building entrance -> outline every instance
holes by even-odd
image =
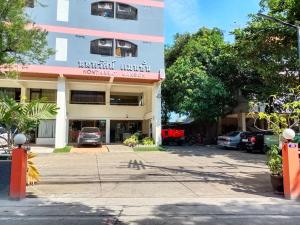
[[[122,142],[133,134],[137,132],[142,132],[142,121],[111,121],[110,128],[110,142],[113,143],[118,143]]]
[[[69,123],[69,143],[77,143],[77,140],[79,133],[83,127],[98,127],[100,130],[103,144],[104,142],[105,144],[106,136],[106,120],[70,120]]]

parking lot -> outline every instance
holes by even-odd
[[[0,225],[48,224],[109,225],[115,224],[158,225],[207,224],[230,225],[298,224],[299,218],[300,203],[293,201],[285,200],[282,196],[274,195],[271,188],[268,170],[265,164],[265,154],[250,154],[234,150],[225,150],[214,147],[169,147],[167,152],[139,152],[119,151],[116,146],[113,152],[93,153],[40,154],[35,161],[41,171],[42,179],[40,183],[27,189],[29,198],[20,202],[0,201]]]
[[[112,152],[97,154],[40,154],[36,160],[36,162],[41,171],[42,177],[41,183],[28,189],[31,195],[40,196],[69,196],[73,195],[87,197],[85,196],[108,197],[131,197],[135,198],[146,197],[176,197],[179,195],[182,197],[213,197],[217,196],[228,197],[234,196],[239,197],[273,196],[273,194],[270,186],[268,170],[265,164],[265,155],[259,154],[249,154],[239,151],[218,149],[214,147],[170,147],[167,152]]]

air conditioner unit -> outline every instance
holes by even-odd
[[[132,44],[128,42],[124,41],[117,41],[117,47],[121,48],[125,48],[130,49],[132,48]]]
[[[112,4],[110,3],[106,3],[102,4],[104,3],[99,3],[98,6],[99,9],[112,9]]]
[[[120,12],[126,13],[131,12],[131,7],[129,6],[118,5],[117,11]]]
[[[101,47],[112,47],[112,41],[110,40],[99,40],[98,42],[98,46]]]

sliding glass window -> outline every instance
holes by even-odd
[[[110,100],[110,104],[112,105],[116,105],[133,106],[142,106],[143,104],[143,99],[142,94],[138,94],[122,93],[111,93]]]
[[[20,101],[21,97],[21,89],[19,88],[0,88],[0,98],[1,100],[1,96],[7,96],[13,99],[18,102]]]
[[[57,97],[57,91],[53,89],[30,89],[30,101],[41,99],[43,102],[52,103],[56,103]]]
[[[71,104],[82,104],[99,105],[105,105],[105,92],[91,91],[84,91],[72,90],[71,93]]]

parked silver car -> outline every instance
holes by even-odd
[[[220,136],[218,138],[218,146],[226,148],[232,148],[239,149],[242,139],[242,137],[246,134],[250,132],[238,131],[234,131],[227,134],[228,135]]]
[[[78,137],[78,141],[77,143],[79,148],[82,145],[93,145],[100,146],[102,145],[101,140],[101,133],[99,129],[100,128],[94,127],[84,127],[80,132]]]

